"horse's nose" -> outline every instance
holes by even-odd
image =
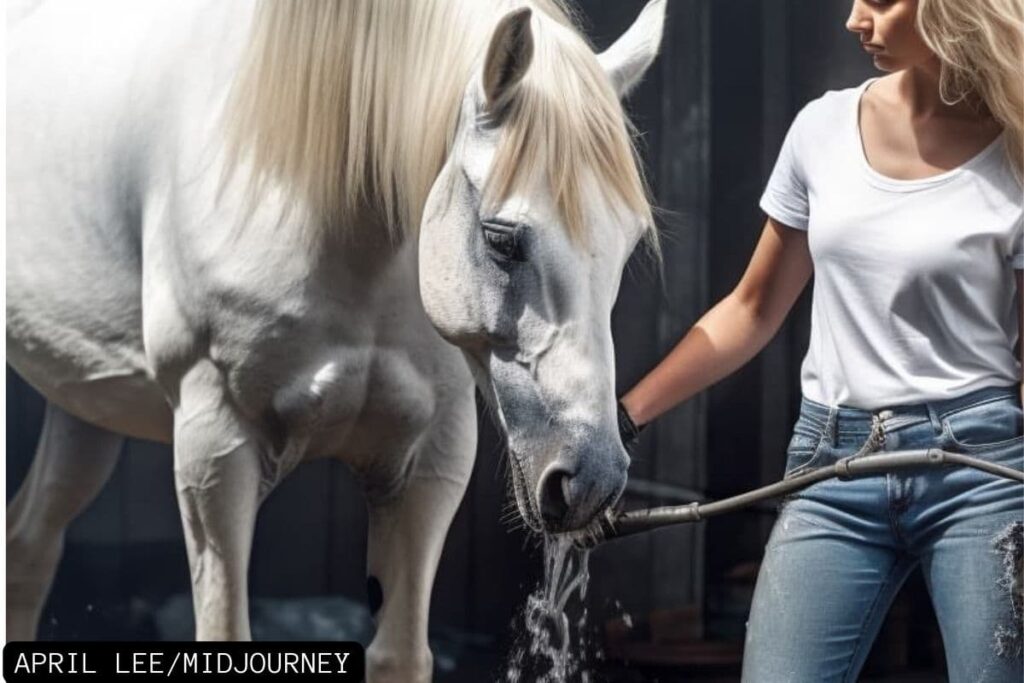
[[[548,532],[563,532],[583,528],[618,498],[625,486],[629,458],[616,439],[599,442],[594,438],[575,442],[542,468],[536,485],[535,500],[540,513],[542,524]]]
[[[540,512],[545,525],[551,529],[562,529],[567,520],[572,506],[571,483],[573,474],[563,465],[555,463],[543,473],[538,489]]]

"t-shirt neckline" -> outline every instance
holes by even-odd
[[[854,99],[852,128],[857,158],[868,182],[879,188],[896,191],[909,192],[937,186],[949,182],[966,170],[975,167],[995,151],[1003,142],[1005,133],[1001,132],[994,140],[972,157],[959,166],[935,175],[917,179],[897,179],[883,174],[873,168],[867,158],[860,127],[861,102],[865,92],[879,77],[867,79],[856,91]]]

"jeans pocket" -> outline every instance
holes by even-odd
[[[1015,443],[1024,445],[1024,418],[1019,401],[1012,397],[1004,397],[964,408],[944,416],[942,420],[943,430],[948,441],[955,448],[965,452],[997,450],[1011,446]]]
[[[824,432],[826,427],[814,420],[801,415],[793,429],[793,434],[787,448],[787,453],[784,478],[796,476],[812,467],[819,459]]]

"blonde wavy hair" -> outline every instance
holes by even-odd
[[[941,61],[940,91],[944,100],[949,103],[965,100],[980,99],[992,115],[1004,128],[1004,138],[1008,155],[1018,182],[1024,184],[1024,4],[1019,0],[918,0],[917,28],[924,41]]]

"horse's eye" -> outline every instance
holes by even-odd
[[[518,261],[524,260],[517,232],[509,227],[485,225],[483,229],[485,239],[489,247],[496,255],[505,260]]]

